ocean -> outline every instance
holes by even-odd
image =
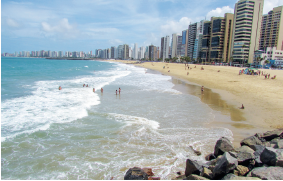
[[[204,157],[195,155],[190,146],[202,152],[203,155],[213,152],[216,141],[223,136],[233,140],[233,134],[229,129],[220,127],[211,128],[206,125],[215,120],[218,112],[213,110],[198,97],[176,89],[172,77],[131,65],[98,61],[72,60],[51,60],[35,58],[2,58],[1,63],[1,179],[62,180],[90,179],[94,180],[109,179],[122,179],[129,168],[135,167],[151,167],[155,175],[164,179],[172,179],[177,171],[184,171],[186,159],[190,157],[204,162]],[[121,87],[121,93],[116,96],[116,91]],[[83,88],[83,83],[89,86]],[[60,85],[63,90],[58,90]],[[99,90],[103,88],[103,93]]]

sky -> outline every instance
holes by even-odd
[[[187,29],[190,23],[194,23],[205,19],[209,20],[212,16],[223,17],[225,13],[234,13],[234,6],[237,0],[47,0],[1,0],[1,52],[7,52],[12,53],[22,51],[38,51],[42,50],[61,51],[83,51],[88,52],[97,49],[104,49],[123,44],[127,44],[132,48],[136,42],[138,47],[151,45],[160,46],[161,37],[175,33],[181,34],[182,30]],[[283,5],[283,0],[265,0],[264,5],[264,14],[266,14],[275,7]]]

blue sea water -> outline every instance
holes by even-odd
[[[164,179],[172,179],[175,172],[185,169],[185,160],[188,156],[195,157],[189,145],[207,154],[211,152],[216,141],[220,136],[232,137],[231,131],[224,128],[206,128],[206,124],[215,119],[215,112],[199,100],[199,98],[173,89],[174,85],[171,77],[153,73],[143,68],[122,64],[97,61],[71,60],[55,60],[24,58],[2,58],[1,63],[1,179],[8,179],[111,179],[122,179],[127,169],[135,166],[153,168],[156,175]],[[121,90],[121,95],[115,95],[120,86]],[[90,87],[82,87],[86,83]],[[57,90],[60,85],[63,90]],[[198,156],[194,159],[203,159]],[[102,94],[101,88],[105,89]]]

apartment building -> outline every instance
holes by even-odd
[[[232,41],[231,54],[233,54],[233,61],[236,63],[253,63],[253,55],[255,51],[259,49],[259,45],[261,26],[262,20],[263,8],[264,0],[240,0],[235,4],[234,15],[234,19]]]
[[[266,15],[263,15],[262,19],[261,32],[260,40],[259,45],[259,49],[262,50],[266,51],[266,48],[269,47],[276,47],[277,50],[283,50],[283,6],[280,6],[275,8]]]
[[[168,36],[164,36],[166,37],[162,37],[161,40],[161,47],[160,52],[161,50],[160,57],[163,61],[167,58],[169,58],[169,51],[170,53],[169,49],[170,37]]]

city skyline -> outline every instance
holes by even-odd
[[[35,1],[2,1],[1,10],[1,52],[30,51],[44,50],[67,51],[93,51],[96,49],[104,49],[122,44],[127,44],[132,48],[136,42],[140,47],[151,45],[160,46],[162,37],[176,33],[180,34],[183,30],[188,29],[189,24],[215,16],[224,16],[224,13],[234,13],[235,0],[223,1],[225,0],[209,1],[204,0],[196,2],[191,1],[169,0],[139,1],[126,1],[98,0],[96,1],[85,0],[81,1],[48,1],[48,4]],[[275,7],[283,5],[283,0],[265,0],[263,12],[265,15]]]

